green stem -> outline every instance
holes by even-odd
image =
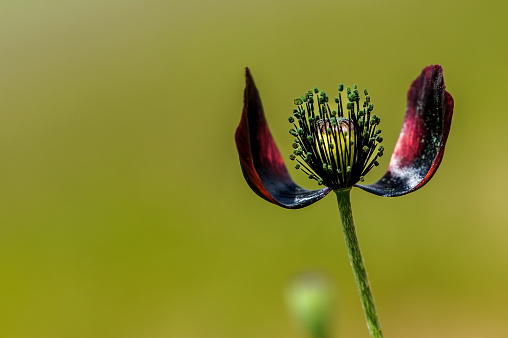
[[[319,332],[315,332],[314,334],[314,338],[326,338],[327,336],[325,331],[321,331]]]
[[[311,333],[313,338],[327,338],[326,327],[327,326],[320,326],[322,327],[314,328]]]
[[[354,275],[359,292],[367,323],[372,338],[381,338],[383,337],[372,294],[370,288],[368,279],[355,230],[350,200],[350,189],[336,190],[337,199],[347,248]]]

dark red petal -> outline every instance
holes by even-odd
[[[302,208],[315,202],[327,195],[331,190],[327,188],[316,190],[306,190],[294,183],[289,174],[278,149],[269,130],[264,114],[260,97],[250,72],[247,67],[246,72],[246,86],[244,92],[244,105],[241,120],[236,132],[235,137],[241,166],[245,179],[253,191],[263,198],[270,202],[285,208]]]
[[[381,179],[373,184],[365,186],[361,185],[356,185],[369,192],[383,196],[399,196],[419,189],[429,181],[437,170],[443,157],[446,143],[451,125],[454,103],[452,96],[445,89],[442,66],[434,65],[424,69],[421,74],[412,84],[408,93],[408,101],[404,123],[387,171]]]

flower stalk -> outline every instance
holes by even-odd
[[[352,268],[360,296],[370,334],[374,338],[382,338],[383,336],[375,305],[373,296],[370,287],[363,259],[361,253],[352,215],[352,210],[350,200],[350,194],[351,188],[346,189],[335,190],[342,223],[345,240]]]

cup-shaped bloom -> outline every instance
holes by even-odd
[[[343,109],[341,96],[344,86],[339,84],[339,97],[334,98],[338,109],[330,109],[326,93],[315,88],[295,100],[296,107],[288,121],[294,126],[289,133],[295,137],[293,145],[294,151],[289,158],[297,162],[294,166],[325,187],[317,190],[307,190],[297,185],[291,178],[270,132],[265,118],[261,100],[250,71],[246,69],[246,85],[244,93],[244,105],[241,120],[235,135],[241,166],[245,179],[254,192],[270,202],[286,208],[301,208],[311,204],[327,195],[330,191],[350,188],[355,186],[379,196],[400,196],[419,189],[429,181],[441,163],[453,113],[453,98],[445,89],[442,67],[436,65],[425,68],[417,79],[413,81],[408,93],[405,119],[387,171],[380,180],[370,185],[358,184],[371,169],[379,164],[377,160],[383,153],[381,130],[377,128],[381,119],[372,113],[373,105],[365,89],[365,101],[361,104],[356,84],[353,89],[347,87],[347,109]]]

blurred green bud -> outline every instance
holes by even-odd
[[[331,291],[327,282],[323,276],[317,273],[308,273],[296,277],[289,286],[286,293],[286,298],[289,309],[295,321],[299,324],[313,337],[326,337],[331,317],[332,297]]]

